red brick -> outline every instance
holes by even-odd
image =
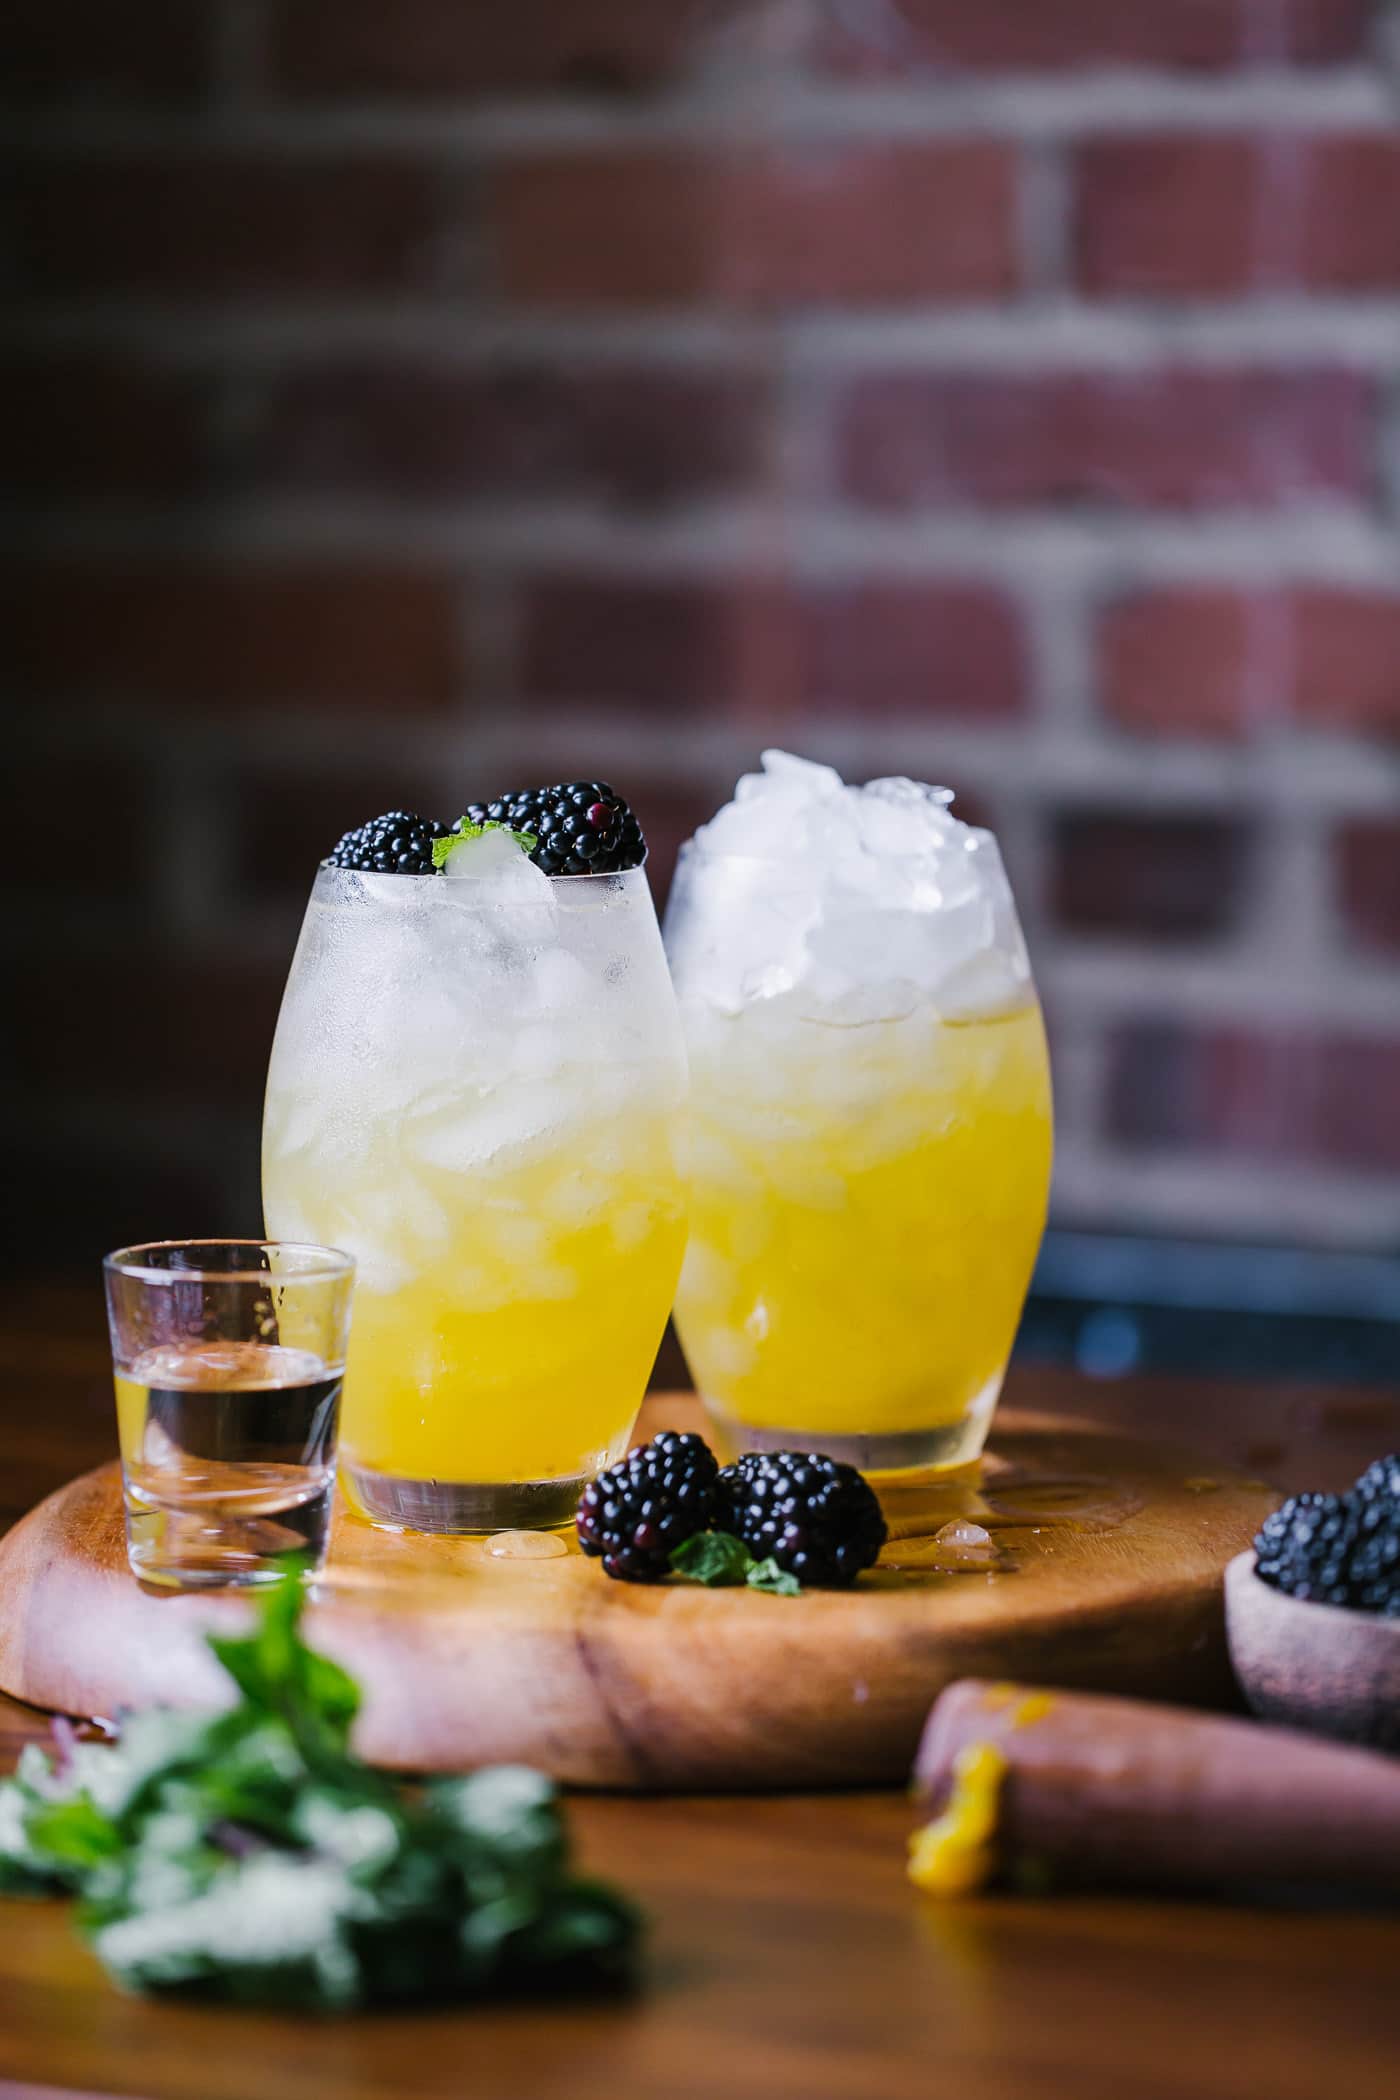
[[[1336,875],[1339,900],[1349,932],[1359,945],[1400,955],[1400,818],[1357,819],[1343,827],[1336,842]]]
[[[708,155],[684,150],[557,155],[509,164],[497,176],[495,196],[502,287],[509,296],[529,304],[672,305],[693,301],[867,304],[998,296],[1015,288],[1015,153],[1000,142],[962,143],[825,145],[785,154],[757,152]]]
[[[1064,813],[1054,821],[1051,839],[1051,908],[1056,919],[1072,932],[1165,941],[1225,935],[1238,921],[1251,841],[1247,827],[1228,817],[1119,813],[1107,810]]]
[[[8,170],[19,237],[16,272],[21,290],[45,296],[91,293],[229,298],[288,293],[305,300],[342,293],[436,288],[445,281],[446,263],[437,181],[431,168],[402,161],[174,154],[168,156],[30,157]]]
[[[1223,1026],[1198,1030],[1173,1022],[1131,1022],[1115,1031],[1110,1043],[1107,1113],[1112,1136],[1151,1149],[1208,1151],[1217,1154],[1329,1164],[1364,1172],[1393,1173],[1400,1165],[1400,1041],[1282,1028],[1272,1031]]]
[[[1108,606],[1100,617],[1098,636],[1098,675],[1101,704],[1111,717],[1130,730],[1182,736],[1235,737],[1248,727],[1257,702],[1250,673],[1261,623],[1267,616],[1261,600],[1227,588],[1183,587],[1136,595]]]
[[[1400,137],[1384,135],[1173,136],[1095,141],[1081,148],[1076,160],[1075,256],[1078,282],[1090,292],[1148,298],[1232,294],[1297,287],[1333,291],[1389,290],[1400,284]]]
[[[528,590],[525,611],[525,689],[536,698],[585,700],[700,712],[745,704],[770,712],[786,708],[1002,719],[1017,715],[1026,703],[1026,643],[1015,607],[990,587],[883,583],[785,590],[765,579],[679,582],[568,579],[538,581]]]
[[[98,504],[190,496],[205,482],[208,463],[206,442],[214,388],[209,378],[112,358],[51,351],[40,357],[7,356],[0,360],[0,451],[10,492],[41,503],[77,499]]]
[[[526,586],[523,605],[523,686],[528,697],[553,701],[568,699],[690,712],[719,709],[746,689],[746,634],[751,624],[769,619],[768,586],[726,582],[541,576]]]
[[[472,370],[439,363],[430,365],[342,364],[294,370],[272,384],[243,455],[251,478],[278,489],[361,494],[428,501],[549,496],[644,507],[739,487],[761,460],[763,392],[758,382],[736,373],[573,367],[557,364]]]
[[[4,100],[24,110],[49,101],[97,106],[135,103],[169,105],[193,102],[208,90],[214,13],[205,0],[124,0],[120,7],[107,0],[9,0],[5,10]]]
[[[808,704],[819,711],[1003,720],[1021,715],[1028,701],[1028,672],[1026,637],[1016,607],[996,588],[974,585],[873,582],[806,592],[799,608],[801,690]]]
[[[1391,132],[1379,137],[1346,137],[1319,141],[1308,154],[1299,215],[1297,281],[1316,291],[1386,291],[1400,287],[1400,135]]]
[[[1286,504],[1315,492],[1363,499],[1368,491],[1375,390],[1370,381],[1348,371],[1175,370],[1144,374],[1090,373],[992,376],[909,372],[865,375],[852,380],[835,405],[835,441],[840,485],[857,500],[894,509],[959,504],[1007,505],[1080,501],[1170,507]]]
[[[1240,734],[1263,720],[1291,719],[1329,730],[1388,736],[1400,729],[1400,595],[1323,586],[1254,593],[1202,586],[1145,593],[1106,608],[1099,624],[1099,672],[1102,701],[1108,713],[1130,728],[1181,734]]]
[[[66,697],[119,697],[196,708],[243,703],[307,702],[341,708],[432,707],[449,702],[460,689],[457,585],[442,572],[380,566],[111,558],[14,563],[4,583],[12,659],[30,693]]]
[[[271,79],[284,94],[301,98],[380,97],[433,100],[464,96],[578,90],[591,93],[629,93],[657,85],[702,56],[709,41],[748,6],[743,0],[587,0],[512,0],[510,7],[463,6],[460,0],[400,0],[389,10],[378,0],[283,0],[272,24]]]
[[[824,10],[817,40],[818,59],[841,71],[905,75],[957,71],[1065,71],[1096,65],[1147,65],[1161,68],[1218,70],[1252,62],[1326,64],[1362,53],[1371,14],[1367,0],[1282,0],[1261,10],[1257,0],[1061,0],[1038,5],[1029,0],[892,0],[883,8]]]
[[[1400,732],[1400,595],[1313,586],[1294,593],[1296,708],[1301,718],[1320,727],[1362,733],[1395,735]]]
[[[1234,292],[1248,288],[1256,274],[1262,202],[1260,158],[1254,142],[1232,136],[1098,141],[1082,147],[1076,157],[1077,195],[1074,239],[1078,282],[1090,292],[1149,296]]]

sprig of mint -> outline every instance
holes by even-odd
[[[492,819],[478,824],[464,817],[458,820],[452,832],[432,842],[432,857],[434,869],[441,870],[460,845],[492,831],[505,831],[527,854],[534,851],[538,843],[537,836],[528,832],[515,830],[501,822]]]
[[[245,1639],[211,1638],[210,1645],[242,1695],[235,1707],[212,1717],[152,1708],[126,1721],[118,1745],[64,1744],[57,1759],[30,1744],[13,1778],[0,1784],[0,1887],[12,1893],[66,1891],[79,1897],[78,1923],[117,1982],[139,1990],[177,1989],[234,2001],[330,2009],[369,2003],[456,1999],[523,1985],[616,1977],[627,1969],[639,1936],[639,1913],[618,1892],[572,1873],[562,1812],[552,1782],[527,1766],[500,1766],[410,1789],[365,1766],[348,1747],[360,1695],[352,1677],[300,1640],[301,1585],[294,1575],[266,1593],[256,1630]]]
[[[781,1568],[772,1556],[758,1562],[741,1539],[725,1532],[712,1531],[696,1535],[674,1549],[668,1559],[673,1570],[687,1580],[707,1586],[747,1586],[777,1595],[800,1595],[802,1586],[795,1576]]]

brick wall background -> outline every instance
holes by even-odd
[[[6,621],[23,727],[9,738],[3,1095],[11,1242],[46,1259],[149,1233],[257,1228],[257,1104],[276,1004],[314,860],[344,826],[401,799],[452,816],[469,795],[516,780],[603,770],[642,808],[662,886],[677,842],[775,738],[861,776],[899,770],[946,781],[1002,835],[1052,1019],[1060,1099],[1060,1221],[1379,1249],[1400,1247],[1400,33],[1395,10],[1363,0],[549,0],[13,0],[7,12],[5,305],[0,350]]]

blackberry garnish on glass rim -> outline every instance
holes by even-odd
[[[594,780],[564,783],[508,792],[485,803],[469,804],[466,814],[473,823],[502,823],[513,831],[534,835],[537,842],[529,857],[544,873],[557,876],[620,872],[642,864],[647,852],[640,824],[627,802],[606,782]]]
[[[367,872],[388,873],[433,874],[432,842],[447,835],[448,827],[434,818],[426,818],[416,813],[399,810],[382,814],[345,833],[326,859],[326,865]]]
[[[636,1582],[659,1582],[669,1574],[671,1552],[710,1526],[718,1464],[703,1439],[694,1434],[663,1431],[592,1481],[581,1496],[575,1525],[584,1554],[601,1559],[605,1573],[617,1579]]]

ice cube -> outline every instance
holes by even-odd
[[[356,1186],[344,1198],[335,1241],[354,1254],[358,1264],[357,1284],[381,1294],[393,1294],[413,1281],[424,1263],[440,1258],[451,1242],[452,1224],[449,1214],[422,1183],[400,1174],[393,1187],[369,1188]]]
[[[549,903],[552,896],[550,878],[531,862],[524,850],[507,830],[497,828],[484,830],[456,847],[445,862],[444,874],[449,881],[471,881],[489,889],[491,902],[498,897]]]
[[[807,760],[776,748],[769,748],[760,755],[767,781],[781,790],[799,795],[803,800],[812,799],[827,800],[845,794],[845,786],[839,773],[830,766]]]
[[[946,847],[951,827],[945,805],[920,792],[911,795],[879,792],[869,786],[853,799],[853,814],[861,845],[865,853],[894,857],[937,854]],[[887,785],[902,788],[917,784],[901,782]]]
[[[867,782],[862,792],[866,796],[894,803],[918,805],[922,807],[930,804],[946,810],[954,801],[954,791],[945,787],[919,782],[906,776],[886,776]]]
[[[629,1203],[616,1202],[610,1205],[607,1212],[607,1219],[616,1247],[622,1252],[632,1252],[644,1246],[652,1235],[656,1221],[656,1211],[652,1202],[639,1200]]]
[[[696,835],[695,894],[668,933],[673,969],[694,1045],[695,1009],[746,1016],[795,998],[794,1015],[850,1027],[896,1020],[939,1000],[940,988],[956,985],[957,1011],[1001,1009],[1022,999],[1028,979],[1014,911],[993,837],[952,816],[950,791],[896,775],[848,788],[833,769],[778,751],[765,751],[762,774],[744,776],[733,799]]]
[[[499,1084],[461,1090],[451,1108],[435,1117],[401,1126],[403,1148],[425,1164],[453,1173],[469,1173],[492,1163],[538,1151],[556,1140],[562,1110],[556,1078],[525,1078],[512,1073]],[[510,1072],[505,1062],[499,1069]]]
[[[490,1209],[490,1236],[495,1251],[502,1260],[528,1268],[544,1264],[550,1248],[551,1226],[522,1209],[504,1205],[492,1205]]]
[[[556,1017],[590,1009],[598,994],[596,980],[586,966],[574,955],[560,948],[550,947],[535,956],[530,967],[529,985],[534,1001],[542,1012]]]

